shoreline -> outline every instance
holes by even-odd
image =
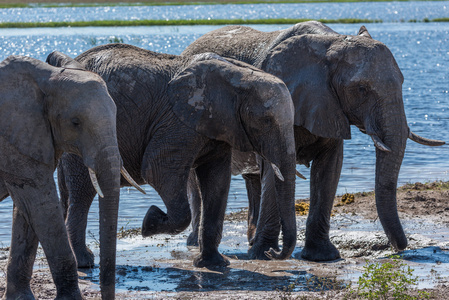
[[[244,1],[228,0],[202,1],[184,2],[177,0],[155,1],[146,1],[138,2],[131,0],[125,0],[118,2],[107,0],[98,0],[94,3],[89,3],[84,0],[71,0],[70,2],[53,0],[41,0],[35,1],[31,0],[18,0],[13,3],[9,2],[11,0],[0,0],[0,8],[25,8],[48,7],[90,7],[113,6],[167,6],[190,5],[212,5],[235,4],[281,4],[298,3],[302,4],[313,3],[346,3],[369,2],[393,2],[392,0],[368,0],[370,1],[362,0],[278,0],[280,1],[272,0],[248,0]],[[394,2],[411,2],[417,0],[395,0]],[[440,2],[446,0],[426,0],[429,1]]]
[[[186,25],[190,26],[195,25],[248,25],[263,24],[267,25],[294,24],[307,21],[314,20],[324,23],[341,24],[352,24],[383,23],[383,20],[360,19],[345,18],[341,19],[254,19],[250,20],[238,19],[221,19],[209,20],[205,19],[191,20],[107,20],[85,21],[61,22],[8,22],[0,23],[0,28],[43,28],[72,27],[114,27],[137,26],[182,26]],[[449,18],[444,18],[428,19],[426,18],[420,21],[413,19],[407,21],[391,22],[392,23],[420,23],[443,22],[449,22]]]

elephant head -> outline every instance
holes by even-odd
[[[103,299],[113,299],[115,294],[115,263],[117,222],[120,186],[120,178],[121,160],[117,144],[116,129],[116,107],[109,95],[104,81],[98,75],[84,70],[54,67],[32,58],[17,56],[10,56],[0,64],[1,69],[2,109],[0,113],[2,120],[15,120],[0,128],[0,135],[8,138],[8,142],[17,150],[18,156],[47,167],[52,174],[62,153],[67,152],[79,155],[88,169],[94,186],[101,197],[99,202],[100,212],[100,282]]]
[[[182,122],[199,133],[212,139],[226,142],[235,149],[243,152],[254,151],[262,157],[274,171],[276,196],[280,216],[283,235],[283,245],[282,252],[278,253],[271,249],[267,255],[279,259],[284,259],[289,257],[294,249],[296,242],[296,226],[294,208],[295,165],[295,153],[293,127],[293,114],[294,110],[290,94],[282,81],[249,65],[230,59],[226,60],[213,54],[208,53],[195,56],[189,66],[180,72],[168,85],[168,94],[173,106],[173,111]]]
[[[445,142],[427,140],[416,136],[410,130],[407,124],[402,97],[403,76],[390,50],[382,43],[372,39],[363,25],[357,36],[307,34],[286,39],[272,50],[265,61],[263,69],[272,74],[280,76],[288,86],[295,104],[295,125],[304,127],[313,134],[329,138],[350,139],[350,125],[355,125],[363,132],[371,136],[376,147],[376,174],[375,191],[378,214],[383,227],[392,245],[402,251],[408,244],[398,216],[396,204],[396,190],[398,176],[408,137],[428,145],[440,145]],[[280,67],[281,62],[289,62],[289,67]]]

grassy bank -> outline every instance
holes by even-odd
[[[84,27],[91,26],[98,27],[127,26],[155,26],[206,25],[232,25],[275,24],[295,24],[301,22],[308,21],[311,19],[259,19],[249,20],[237,19],[233,20],[217,19],[215,20],[109,20],[87,21],[63,22],[10,22],[0,23],[0,28],[24,28],[47,27]],[[318,21],[325,23],[341,24],[370,23],[382,23],[382,20],[358,19],[319,19]],[[440,18],[431,20],[427,19],[421,20],[423,21],[411,20],[406,22],[449,22],[449,18]]]
[[[213,20],[109,20],[87,21],[63,22],[10,22],[0,23],[0,28],[21,28],[44,27],[72,27],[101,26],[107,27],[116,26],[146,26],[189,25],[232,25],[239,24],[243,25],[260,24],[293,24],[310,20],[311,19],[260,19],[248,20],[238,19],[232,20],[217,19]],[[337,19],[333,20],[318,20],[324,23],[343,23],[347,24],[360,23],[377,23],[382,21],[377,20],[359,19]]]
[[[242,1],[230,0],[201,1],[185,2],[177,0],[153,1],[146,1],[124,0],[115,3],[114,0],[97,0],[93,3],[88,3],[87,0],[72,0],[69,2],[64,0],[60,1],[50,0],[18,0],[10,3],[11,0],[0,0],[0,8],[15,8],[38,7],[74,7],[113,6],[156,6],[179,5],[206,5],[229,4],[248,4],[271,3],[314,3],[357,2],[390,2],[393,0],[278,0],[280,1],[272,0],[246,0]],[[404,2],[414,0],[394,0]],[[426,0],[429,1],[446,1],[444,0]]]

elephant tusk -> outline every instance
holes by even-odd
[[[374,143],[375,147],[382,151],[389,152],[391,152],[391,149],[382,142],[380,138],[376,135],[371,135],[371,137]]]
[[[124,178],[133,186],[139,191],[144,194],[146,194],[146,192],[137,184],[126,170],[124,167],[121,167],[121,173]]]
[[[445,144],[445,142],[440,140],[435,140],[424,138],[414,133],[410,130],[409,131],[409,138],[415,142],[419,143],[420,144],[430,146],[440,146]]]
[[[94,170],[89,167],[88,169],[91,181],[96,191],[101,198],[105,197],[98,183],[98,181]]]
[[[277,177],[282,181],[284,181],[284,178],[279,168],[273,163],[271,163],[271,165]]]
[[[306,180],[306,177],[300,173],[300,172],[296,170],[296,176],[297,176],[302,179]]]

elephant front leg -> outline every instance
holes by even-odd
[[[219,253],[218,247],[222,237],[223,225],[231,178],[231,171],[230,166],[231,156],[231,152],[224,149],[217,149],[215,153],[216,156],[214,160],[207,162],[196,168],[196,171],[201,189],[202,203],[201,219],[199,231],[200,254],[194,260],[194,266],[199,267],[223,267],[229,265],[229,260]]]
[[[330,261],[340,258],[340,253],[331,242],[329,236],[330,222],[330,218],[337,187],[341,172],[343,157],[343,140],[339,139],[333,140],[332,138],[324,147],[312,163],[310,183],[310,208],[306,226],[305,245],[301,253],[302,258],[313,261]]]
[[[86,246],[86,233],[88,214],[91,205],[96,194],[96,192],[91,182],[87,169],[84,165],[81,158],[72,154],[64,154],[58,166],[58,182],[60,190],[61,200],[66,209],[66,225],[67,231],[71,245],[76,257],[79,268],[89,268],[94,266],[94,253]]]
[[[65,227],[61,205],[57,196],[56,189],[51,172],[51,176],[42,179],[42,184],[36,184],[37,188],[27,185],[21,187],[13,185],[7,185],[10,194],[20,214],[15,214],[15,223],[14,234],[26,232],[26,236],[21,237],[13,236],[16,240],[12,242],[13,252],[16,248],[20,253],[12,253],[12,263],[17,263],[24,267],[24,273],[15,266],[11,267],[19,272],[19,274],[10,273],[13,276],[19,276],[19,280],[23,280],[24,276],[28,277],[31,273],[32,264],[34,260],[38,239],[41,244],[46,256],[57,292],[57,299],[82,299],[78,284],[77,264],[68,240],[67,232]],[[25,226],[25,221],[29,226]]]
[[[262,160],[260,161],[262,175],[261,196],[261,200],[255,235],[252,246],[249,250],[248,253],[251,259],[255,259],[268,260],[268,257],[264,253],[272,248],[279,251],[278,239],[280,232],[280,218],[276,198],[275,179],[275,175],[271,165]]]
[[[38,244],[38,240],[36,235],[16,206],[14,206],[13,216],[12,235],[9,258],[7,267],[6,290],[4,297],[4,299],[35,299],[30,287],[30,282]]]

